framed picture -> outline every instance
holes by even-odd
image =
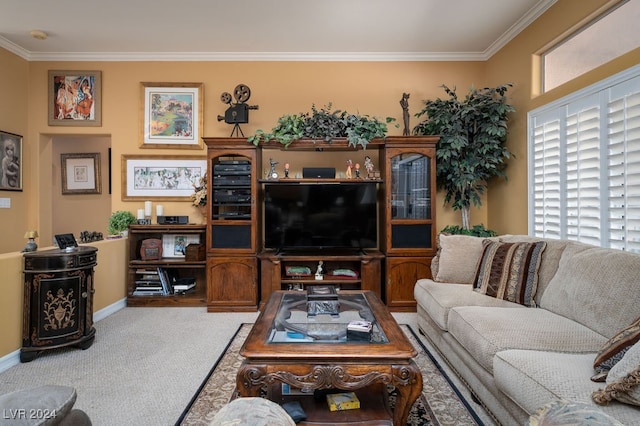
[[[189,201],[194,191],[194,187],[207,172],[207,159],[199,156],[159,156],[123,155],[121,169],[123,174],[122,185],[122,200],[151,199],[170,201]]]
[[[48,125],[53,126],[101,126],[101,71],[64,71],[50,70],[48,74]]]
[[[141,148],[169,148],[200,149],[204,146],[201,138],[203,127],[203,83],[154,83],[142,82],[141,86],[142,104],[141,135]]]
[[[1,175],[0,182],[0,190],[22,191],[22,136],[8,132],[0,131],[0,141],[1,145],[0,162]]]
[[[61,154],[62,195],[81,194],[101,194],[100,153],[78,153],[76,154]]]
[[[162,234],[162,257],[185,258],[186,250],[187,245],[200,243],[200,236],[196,235]]]

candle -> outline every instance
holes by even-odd
[[[164,216],[163,211],[163,206],[161,205],[157,205],[156,208],[156,215],[157,217]]]
[[[140,220],[144,219],[144,213],[145,213],[144,209],[138,209],[137,212],[137,219]]]
[[[150,201],[145,201],[144,206],[144,213],[146,217],[151,217],[152,213],[152,202]]]

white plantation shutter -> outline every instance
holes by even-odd
[[[541,237],[563,238],[640,253],[640,65],[575,94],[529,113],[529,158],[530,200],[530,234]]]

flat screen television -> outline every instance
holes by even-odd
[[[375,248],[378,244],[377,195],[377,183],[265,183],[264,188],[264,247],[281,251],[331,249],[354,249]]]

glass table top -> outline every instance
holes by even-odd
[[[304,292],[295,292],[284,294],[269,333],[267,343],[342,343],[367,344],[388,343],[388,340],[378,323],[364,294],[342,294],[338,292],[323,295],[321,291],[315,294]],[[370,322],[371,331],[364,331],[357,326],[364,326],[365,330]]]

